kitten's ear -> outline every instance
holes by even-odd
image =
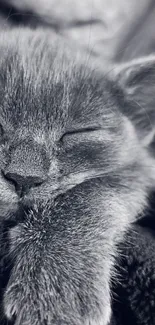
[[[123,92],[123,100],[121,104],[121,108],[124,114],[128,116],[135,126],[138,136],[145,146],[147,146],[154,140],[155,132],[155,57],[151,57],[134,60],[129,63],[118,66],[115,70],[115,76]]]

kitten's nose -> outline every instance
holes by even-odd
[[[22,172],[20,171],[9,171],[9,168],[5,173],[5,178],[10,181],[13,182],[16,191],[19,196],[21,197],[25,194],[31,189],[29,188],[35,187],[40,185],[45,181],[46,177],[46,176],[40,173],[40,174],[35,173],[37,174],[32,175],[32,173],[29,175],[28,173],[22,174]]]
[[[5,176],[9,181],[13,182],[16,191],[19,196],[21,197],[28,192],[31,187],[35,187],[40,185],[45,181],[45,177],[42,175],[35,175],[31,176],[25,175],[21,175],[20,173],[16,172],[7,172],[5,175]]]
[[[36,187],[37,185],[41,185],[47,178],[48,171],[49,167],[49,161],[45,151],[42,147],[31,140],[32,141],[24,141],[12,150],[10,154],[10,162],[7,166],[3,173],[6,178],[14,183],[16,191],[17,191],[18,195],[22,195],[26,192],[32,187]]]
[[[22,187],[28,187],[28,188],[39,185],[43,183],[45,179],[45,176],[43,175],[30,175],[32,176],[27,175],[23,175],[16,171],[17,172],[9,172],[9,171],[5,173],[5,177],[9,180],[11,180],[14,184],[19,186]]]

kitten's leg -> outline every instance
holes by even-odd
[[[111,314],[110,291],[109,287],[111,266],[109,262],[110,256],[100,256],[100,260],[96,255],[100,255],[99,251],[91,252],[91,248],[82,253],[78,252],[72,252],[73,247],[67,247],[68,252],[62,249],[61,252],[62,257],[50,261],[48,256],[44,255],[46,261],[48,257],[48,261],[42,262],[42,266],[40,266],[40,252],[36,251],[29,243],[25,243],[25,247],[21,248],[18,242],[18,256],[15,263],[5,295],[4,303],[5,313],[8,319],[12,319],[16,315],[16,325],[44,325],[42,324],[53,325],[108,325],[110,320]],[[16,234],[20,232],[20,227],[15,227],[10,233],[14,242]],[[57,258],[59,253],[58,249]]]

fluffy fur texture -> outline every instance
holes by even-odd
[[[8,285],[5,291],[3,302],[4,312],[8,319],[15,317],[15,325],[107,325],[111,315],[110,279],[114,274],[113,267],[117,244],[123,237],[130,224],[143,209],[147,202],[147,195],[154,183],[154,162],[140,138],[130,116],[126,116],[122,113],[125,106],[130,111],[134,104],[127,96],[129,92],[125,86],[124,74],[119,73],[119,80],[111,80],[107,73],[103,73],[96,67],[89,66],[88,59],[79,54],[74,48],[74,44],[68,45],[55,35],[51,38],[47,32],[23,30],[4,33],[0,40],[0,121],[3,128],[1,132],[0,165],[2,171],[0,179],[0,213],[2,222],[16,223],[9,231],[9,251],[8,258],[13,265]],[[137,66],[137,74],[141,72]]]
[[[155,315],[155,279],[154,275],[155,271],[155,259],[154,255],[155,245],[155,231],[154,208],[151,211],[151,218],[147,213],[144,219],[139,220],[138,224],[133,225],[129,232],[125,237],[125,241],[121,244],[119,248],[122,256],[118,263],[119,265],[119,281],[115,281],[113,289],[113,300],[114,324],[123,325],[154,325]],[[153,199],[154,201],[154,194]]]

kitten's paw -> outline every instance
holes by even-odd
[[[39,310],[40,316],[38,319],[38,315],[35,311],[35,307],[26,300],[21,299],[21,294],[19,297],[19,286],[11,285],[7,290],[5,294],[4,301],[4,311],[6,316],[9,321],[15,319],[15,325],[43,325],[43,322],[39,319],[46,321],[46,325],[51,325],[51,320],[53,325],[58,325],[56,324],[65,325],[63,324],[70,325],[84,325],[108,325],[110,321],[111,315],[111,306],[107,304],[102,310],[103,311],[94,317],[91,316],[87,318],[87,317],[82,318],[77,314],[77,321],[75,324],[72,318],[72,312],[70,312],[70,318],[68,314],[66,323],[62,321],[63,313],[57,317],[59,318],[54,320],[51,313],[50,315],[50,307],[46,318],[47,314],[43,310]],[[64,315],[64,319],[66,319],[66,315]]]
[[[5,315],[9,321],[15,318],[19,313],[20,307],[22,305],[22,301],[19,302],[19,289],[18,285],[12,286],[14,285],[12,285],[8,287],[5,293],[3,302],[4,306],[4,311]]]

